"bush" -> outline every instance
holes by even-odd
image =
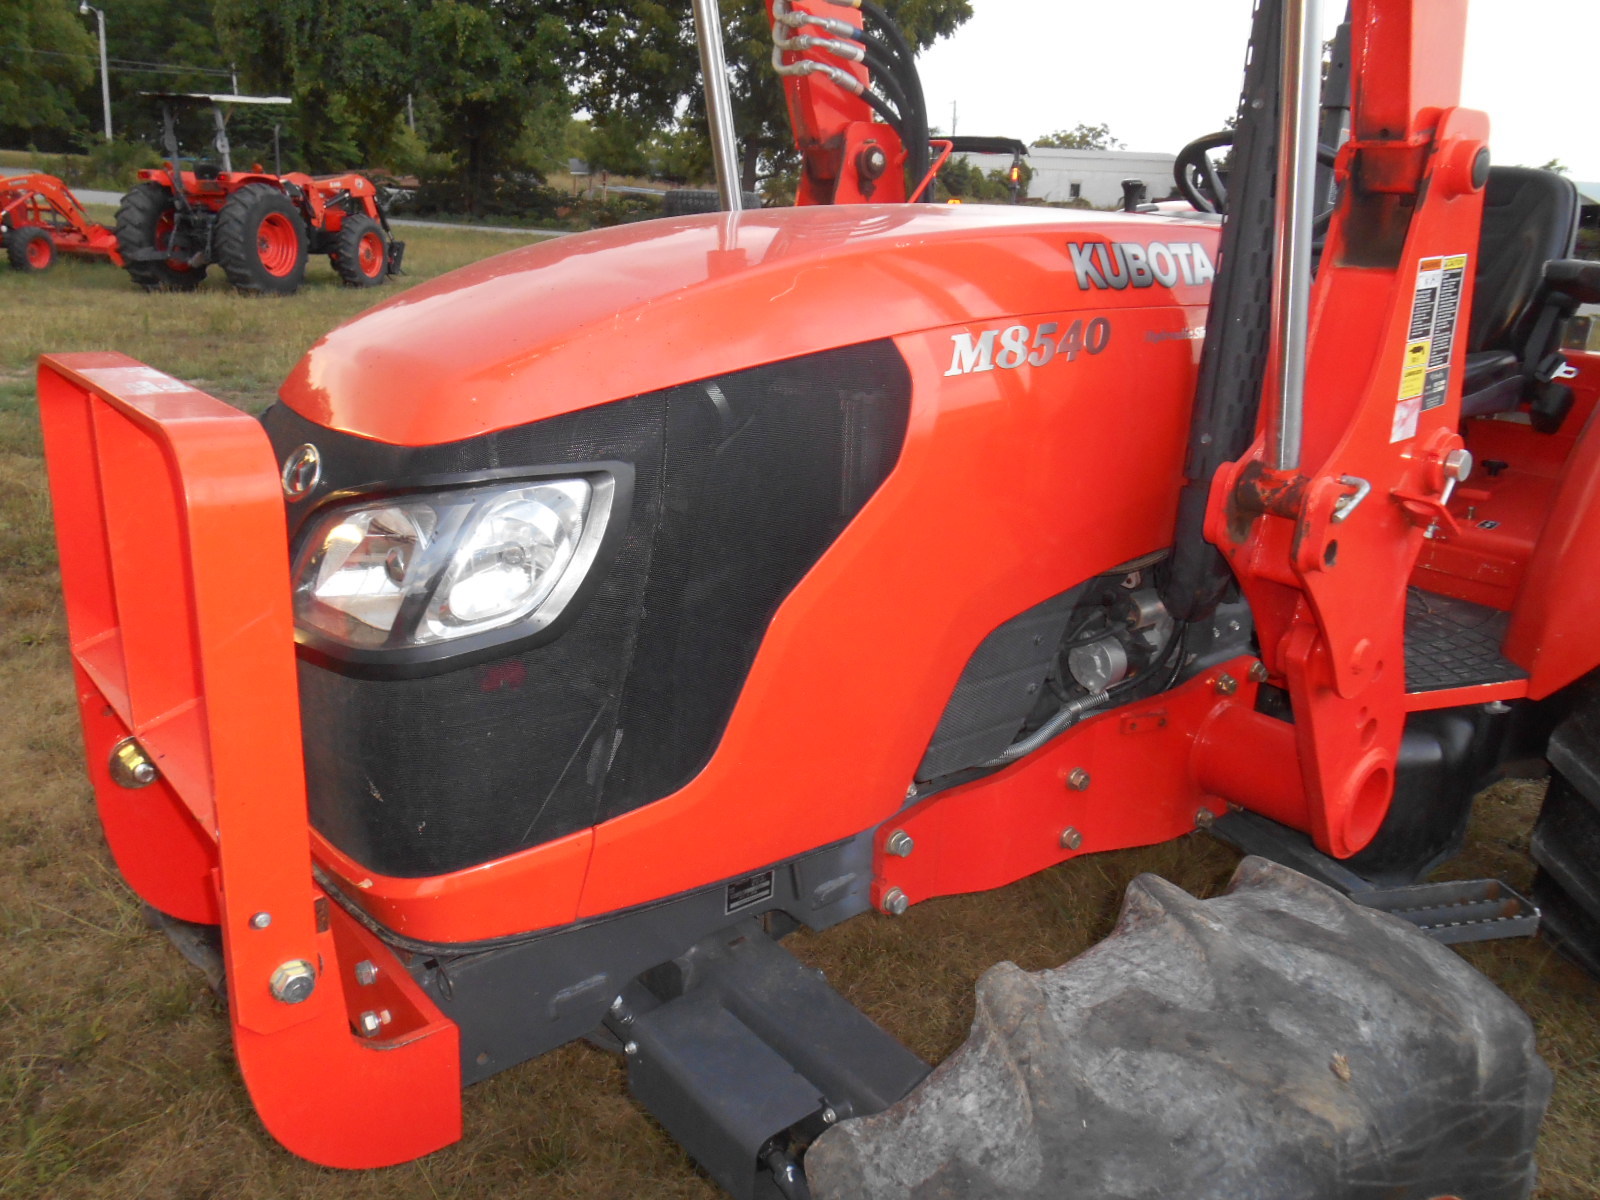
[[[160,166],[162,159],[159,153],[144,142],[119,140],[97,142],[86,155],[59,155],[46,160],[45,170],[63,180],[68,186],[119,191],[125,191],[133,185],[138,169]]]

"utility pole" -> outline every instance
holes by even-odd
[[[92,12],[96,14],[98,26],[100,68],[104,123],[104,135],[107,141],[113,140],[113,133],[107,55],[106,24],[103,10],[88,4],[86,0],[81,0],[78,10],[81,16]]]
[[[950,132],[952,137],[956,136],[957,130],[957,101],[952,100],[952,113],[951,128]]]
[[[411,132],[415,133],[416,127],[413,102],[413,95],[408,93],[406,99],[406,113],[408,126]]]

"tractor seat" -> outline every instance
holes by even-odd
[[[1549,388],[1566,389],[1553,381],[1554,371],[1560,368],[1559,343],[1562,321],[1577,305],[1551,287],[1545,276],[1546,263],[1568,259],[1575,243],[1579,210],[1578,192],[1570,180],[1551,172],[1531,168],[1491,167],[1486,188],[1463,386],[1462,415],[1468,418],[1513,410],[1526,399],[1534,403],[1536,425],[1557,424],[1564,413],[1558,394],[1546,394]],[[1549,410],[1541,421],[1541,404]]]

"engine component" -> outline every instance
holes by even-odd
[[[1100,692],[1125,678],[1129,670],[1129,656],[1120,639],[1113,634],[1098,640],[1069,648],[1067,655],[1068,671],[1076,682],[1090,693]]]

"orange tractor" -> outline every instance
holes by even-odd
[[[33,274],[51,269],[60,254],[108,258],[117,265],[124,265],[113,230],[90,220],[79,201],[60,179],[43,173],[0,178],[0,237],[12,269]]]
[[[1559,175],[1489,165],[1487,117],[1459,106],[1465,0],[1355,0],[1326,74],[1315,0],[1261,0],[1227,178],[1192,154],[1178,182],[1194,211],[1145,213],[917,203],[937,165],[909,46],[874,0],[767,0],[802,163],[801,207],[742,212],[715,0],[695,0],[724,212],[643,223],[528,247],[434,280],[322,337],[259,421],[118,353],[47,356],[39,395],[88,770],[116,864],[170,932],[225,980],[239,1070],[266,1129],[300,1156],[349,1169],[412,1160],[461,1136],[460,1088],[584,1036],[622,1056],[632,1092],[735,1198],[1057,1197],[1523,1200],[1534,1186],[1533,1148],[1551,1084],[1525,1015],[1442,943],[1544,930],[1572,957],[1600,970],[1600,622],[1600,356],[1560,350],[1564,318],[1600,296],[1600,269],[1571,259],[1578,197]],[[783,948],[787,932],[896,917],[937,897],[998,887],[1085,854],[1176,839],[1200,828],[1251,850],[1227,895],[1200,902],[1153,878],[1133,885],[1114,935],[1057,971],[985,973],[969,1043],[932,1070]],[[1556,772],[1535,834],[1538,908],[1496,881],[1424,882],[1461,844],[1474,793],[1496,771],[1537,756]]]
[[[226,106],[243,104],[288,104],[289,98],[221,94],[153,93],[161,102],[168,163],[138,172],[140,182],[123,197],[116,219],[116,237],[125,267],[134,281],[149,290],[188,291],[199,285],[213,263],[222,268],[233,287],[247,294],[292,294],[301,286],[310,254],[326,254],[346,286],[374,287],[400,271],[405,243],[394,240],[374,183],[358,173],[318,177],[301,173],[271,174],[257,165],[246,171],[233,170],[225,113]],[[211,106],[217,162],[181,168],[174,107]]]

